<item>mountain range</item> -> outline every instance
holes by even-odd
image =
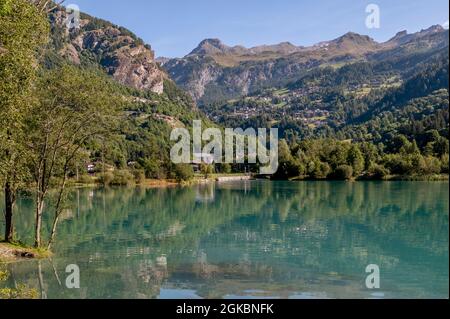
[[[406,31],[399,32],[387,42],[379,43],[367,36],[349,32],[336,39],[319,43],[310,47],[296,46],[288,42],[272,45],[265,45],[249,48],[241,46],[227,46],[218,39],[205,39],[191,52],[183,58],[167,59],[157,59],[176,84],[187,91],[199,105],[206,105],[249,94],[263,87],[279,86],[299,79],[307,72],[318,67],[330,66],[339,67],[346,64],[361,61],[379,61],[421,53],[431,53],[448,46],[448,31],[438,24],[429,28],[409,35]]]
[[[206,105],[244,96],[266,87],[279,87],[298,80],[313,69],[331,66],[335,68],[361,61],[383,61],[414,56],[418,57],[412,64],[417,63],[438,51],[448,46],[448,31],[438,24],[410,35],[405,31],[399,32],[387,42],[379,43],[367,36],[349,32],[334,40],[321,42],[312,46],[296,46],[288,42],[271,45],[264,45],[248,48],[241,46],[227,46],[218,39],[205,39],[185,57],[172,59],[164,58],[155,59],[155,54],[151,47],[130,31],[107,21],[81,13],[80,29],[68,30],[65,25],[68,17],[65,10],[58,9],[50,14],[53,43],[58,56],[80,65],[99,67],[121,84],[140,90],[146,90],[160,94],[164,91],[164,81],[171,79],[191,96],[198,105]]]
[[[99,70],[118,84],[130,103],[127,110],[131,126],[140,131],[142,142],[151,137],[159,141],[159,146],[152,145],[149,149],[162,149],[167,142],[158,135],[174,126],[189,126],[192,118],[199,118],[229,127],[279,127],[283,136],[313,137],[334,136],[359,140],[372,140],[383,141],[391,133],[409,132],[410,136],[424,129],[437,129],[443,134],[448,125],[448,61],[449,31],[438,24],[415,33],[399,32],[388,41],[380,43],[365,35],[349,32],[334,40],[321,42],[312,46],[296,46],[288,42],[247,48],[243,46],[227,46],[218,39],[205,39],[184,58],[156,58],[151,46],[128,30],[112,23],[83,13],[79,29],[68,30],[65,24],[68,16],[61,7],[50,14],[52,32],[51,47],[44,58],[47,67],[66,61],[80,66]],[[408,123],[424,127],[413,132],[404,126]],[[134,160],[140,157],[138,152],[127,157]],[[134,143],[135,133],[125,138]],[[428,102],[432,105],[431,111],[426,106]]]

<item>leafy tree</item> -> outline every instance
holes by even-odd
[[[25,160],[28,147],[24,142],[27,132],[24,122],[34,102],[33,92],[37,69],[37,56],[40,49],[47,41],[48,31],[48,23],[45,16],[28,0],[0,0],[0,141],[0,175],[3,182],[5,197],[5,240],[10,242],[13,238],[13,209],[15,202],[17,189],[26,176]]]
[[[310,169],[310,174],[312,178],[319,179],[323,179],[327,177],[330,174],[331,170],[329,163],[318,161],[317,160],[311,163],[313,164]]]
[[[302,175],[304,168],[299,161],[292,156],[291,151],[285,139],[279,140],[279,156],[278,160],[279,164],[277,172],[274,174],[274,178],[282,179],[286,179],[292,177],[296,177]]]
[[[359,149],[360,149],[362,153],[364,158],[364,162],[365,166],[364,169],[367,170],[375,163],[379,160],[379,152],[376,146],[376,145],[373,144],[369,142],[364,142],[359,145]]]
[[[41,228],[44,202],[52,185],[57,182],[58,195],[54,204],[54,215],[52,228],[48,245],[49,249],[56,233],[56,228],[63,206],[67,180],[77,156],[90,140],[110,134],[114,132],[121,99],[116,94],[109,82],[103,77],[94,72],[81,70],[77,67],[68,65],[57,69],[48,71],[43,74],[39,83],[39,102],[33,109],[28,123],[30,155],[30,167],[35,185],[36,193],[36,204],[35,247],[42,247]]]
[[[447,138],[440,136],[439,136],[433,144],[433,154],[439,157],[449,153],[449,141]]]
[[[348,153],[348,164],[353,168],[353,172],[355,176],[359,176],[362,172],[364,170],[365,164],[364,158],[362,153],[357,145],[352,145]]]

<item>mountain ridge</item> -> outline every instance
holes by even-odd
[[[330,65],[337,67],[360,60],[374,61],[426,51],[444,47],[448,44],[448,31],[439,25],[435,25],[412,34],[402,30],[389,40],[380,43],[365,35],[349,32],[333,40],[321,42],[308,47],[296,46],[288,42],[272,45],[264,45],[248,48],[240,45],[236,46],[228,46],[218,39],[205,39],[192,51],[182,58],[164,59],[162,65],[173,80],[182,88],[188,92],[199,105],[207,104],[245,95],[262,87],[285,84],[290,81],[296,80],[306,72],[316,67]]]
[[[194,55],[232,54],[255,54],[265,52],[267,51],[278,52],[283,48],[290,53],[296,52],[302,50],[310,50],[320,48],[330,44],[341,44],[347,41],[358,43],[362,45],[366,44],[373,45],[385,46],[390,43],[401,40],[403,43],[419,37],[429,35],[433,33],[445,31],[446,29],[442,26],[437,24],[416,32],[410,33],[406,30],[398,31],[395,36],[383,42],[379,42],[368,36],[351,31],[331,40],[321,41],[309,46],[295,45],[288,41],[285,41],[273,44],[262,44],[250,47],[247,47],[241,44],[232,46],[225,44],[220,38],[206,38],[199,43],[192,51],[182,57],[169,58],[163,57],[157,57],[165,60],[168,59],[178,59]]]

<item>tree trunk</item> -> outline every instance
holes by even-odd
[[[58,223],[61,212],[62,207],[61,206],[63,202],[63,198],[67,179],[68,162],[66,162],[64,169],[64,176],[63,181],[60,187],[59,193],[57,201],[55,208],[55,215],[53,223],[50,238],[47,247],[48,250],[50,250],[52,245],[55,238],[57,225]]]
[[[12,242],[13,238],[14,229],[13,224],[13,211],[15,200],[15,196],[13,188],[12,189],[11,184],[8,180],[5,184],[5,189],[4,187],[5,195],[5,238],[4,238],[6,242]]]
[[[37,248],[41,247],[41,234],[42,216],[44,204],[43,199],[42,200],[38,194],[36,206],[35,234],[35,247]]]
[[[52,226],[52,228],[49,243],[48,241],[47,249],[50,250],[52,246],[53,242],[55,238],[57,225],[59,220],[59,214],[58,212],[55,216]]]

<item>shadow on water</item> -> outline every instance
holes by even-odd
[[[245,298],[252,297],[315,298],[342,297],[369,298],[375,296],[399,298],[448,298],[448,233],[449,187],[447,182],[290,182],[247,181],[174,188],[148,189],[142,188],[78,189],[73,191],[60,223],[53,258],[48,260],[23,262],[8,265],[11,276],[6,285],[20,282],[36,288],[42,298]],[[33,208],[31,199],[22,196],[18,202],[17,229],[22,241],[31,243],[33,234]],[[381,290],[374,292],[365,288],[365,269],[368,264],[378,264],[381,271]],[[81,272],[81,289],[68,289],[65,285],[67,264],[77,264]],[[46,232],[51,227],[48,215]]]

